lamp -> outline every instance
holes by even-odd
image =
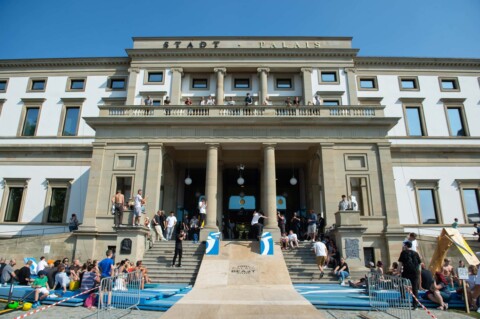
[[[237,180],[237,184],[241,186],[244,185],[245,181],[243,177],[242,176],[242,172],[245,168],[246,167],[242,164],[239,164],[237,167],[237,168],[239,172],[239,178]]]
[[[295,177],[294,172],[293,163],[292,166],[292,176],[290,180],[290,184],[293,186],[297,184],[298,181],[297,180]]]
[[[192,184],[192,180],[189,175],[190,174],[188,174],[184,181],[186,185],[190,185]]]

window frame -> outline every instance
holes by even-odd
[[[399,87],[400,91],[420,91],[420,87],[418,77],[416,76],[400,76],[398,77]],[[413,81],[414,85],[414,88],[404,88],[403,85],[403,81],[409,81],[409,80]]]
[[[84,101],[87,99],[83,98],[63,98],[61,99],[63,103],[63,104],[61,113],[59,127],[57,133],[57,137],[68,138],[78,136],[78,132],[80,124],[81,117]],[[65,126],[65,122],[68,108],[76,108],[74,107],[79,108],[79,115],[77,121],[77,125],[75,135],[71,136],[63,135],[63,131]]]
[[[28,93],[32,93],[45,92],[47,87],[48,78],[46,77],[30,77],[28,83],[26,92]],[[36,82],[37,81],[44,81],[44,88],[41,90],[34,90],[33,87],[34,82]]]
[[[66,90],[66,92],[84,92],[86,87],[87,79],[87,77],[69,77],[67,81]],[[79,89],[75,89],[71,87],[74,81],[83,81],[83,88]]]
[[[250,91],[252,88],[252,81],[251,76],[242,77],[240,76],[236,76],[232,78],[232,90],[241,91]],[[248,82],[248,87],[242,88],[236,87],[236,81],[239,80],[247,80]]]
[[[65,179],[51,178],[47,178],[45,181],[47,185],[47,190],[44,204],[44,208],[43,212],[42,221],[43,224],[50,224],[59,225],[67,223],[68,211],[70,197],[71,191],[71,187],[73,183],[73,179]],[[65,188],[67,189],[65,202],[64,205],[63,217],[61,222],[48,222],[49,216],[51,203],[51,199],[53,192],[53,188]]]
[[[144,79],[143,84],[146,85],[163,85],[165,84],[166,70],[162,68],[163,69],[155,69],[157,68],[153,69],[144,70]],[[162,73],[162,81],[158,82],[154,81],[150,81],[150,73],[154,74],[155,73]]]
[[[125,91],[127,90],[128,82],[128,77],[126,76],[109,76],[107,82],[107,86],[106,91]],[[112,88],[112,85],[113,81],[117,81],[118,80],[123,80],[125,84],[123,88],[119,89],[120,88]]]
[[[273,82],[274,87],[274,91],[295,91],[295,89],[294,76],[290,74],[275,74],[274,79],[274,84]],[[279,88],[278,85],[278,81],[281,80],[290,80],[291,86],[290,88]]]
[[[1,224],[21,223],[22,218],[25,205],[28,187],[28,183],[30,182],[30,178],[4,178],[3,181],[4,189],[1,208],[1,212],[2,216],[0,222]],[[10,188],[23,188],[22,201],[21,199],[20,208],[17,221],[5,221],[6,214],[6,210],[8,206],[8,200],[10,193]]]
[[[460,92],[460,87],[458,79],[458,77],[439,77],[438,79],[441,93],[442,92]],[[447,89],[443,87],[443,81],[452,81],[456,87],[453,89]]]
[[[45,99],[41,98],[38,99],[34,98],[23,98],[22,101],[24,104],[22,108],[19,124],[17,131],[17,137],[31,138],[37,136],[38,128],[40,124],[41,115],[43,106]],[[33,136],[24,136],[23,134],[23,130],[25,123],[27,112],[29,108],[39,108],[39,111],[37,120],[37,124],[35,128],[35,132]]]
[[[457,179],[456,182],[457,183],[460,195],[461,202],[464,219],[465,224],[471,224],[469,221],[468,215],[466,209],[466,203],[464,195],[464,190],[467,189],[474,189],[476,190],[477,200],[477,205],[479,205],[479,212],[480,210],[480,180],[467,180]]]
[[[455,102],[444,102],[444,108],[447,125],[447,126],[449,137],[457,138],[461,138],[470,136],[470,134],[467,119],[465,112],[465,109],[463,103]],[[452,135],[450,120],[450,118],[447,110],[455,108],[459,109],[459,112],[460,118],[462,122],[465,135],[462,136]]]
[[[379,89],[377,76],[357,76],[357,87],[359,91],[378,91]],[[371,80],[373,84],[373,88],[365,88],[361,87],[361,82],[364,80]]]
[[[370,216],[374,216],[372,196],[370,177],[368,174],[346,174],[347,194],[352,195],[351,179],[356,178],[360,180],[360,188],[365,188],[367,194],[361,194],[363,195],[361,200],[362,206],[357,208],[361,213],[360,216],[363,217]],[[366,185],[362,186],[362,178]],[[358,204],[358,199],[357,202]]]
[[[431,180],[411,180],[414,188],[416,204],[418,223],[420,225],[443,225],[443,218],[439,196],[438,192],[439,186],[439,179],[433,179]],[[437,223],[433,224],[426,224],[422,222],[422,215],[420,201],[420,197],[419,190],[433,190],[433,202],[436,212]]]
[[[318,72],[318,83],[321,85],[339,85],[340,83],[339,73],[337,69],[319,69]],[[323,81],[322,76],[323,73],[331,73],[335,74],[335,81]]]
[[[118,188],[117,182],[117,178],[131,178],[131,185],[130,194],[132,199],[136,194],[135,189],[135,174],[133,170],[130,172],[114,172],[112,175],[111,184],[111,188],[110,193],[115,195]],[[124,191],[123,195],[125,196],[125,201],[128,202],[129,200]],[[108,201],[108,205],[112,205],[110,201]],[[108,211],[107,214],[110,215],[110,211]]]
[[[340,98],[322,98],[321,96],[320,101],[321,99],[321,105],[332,107],[336,106],[340,106],[342,105],[341,102],[342,99]],[[324,103],[329,102],[331,101],[332,102],[336,102],[339,104],[335,105],[329,105]]]
[[[210,79],[208,76],[202,77],[204,76],[193,76],[191,77],[190,86],[190,90],[205,91],[209,91],[210,89]],[[204,81],[202,80],[206,81],[206,87],[204,88],[196,88],[194,87],[195,81],[201,81],[199,80]]]
[[[0,78],[0,82],[5,82],[5,89],[0,89],[0,93],[6,93],[8,88],[9,78]]]
[[[425,121],[423,106],[421,103],[412,103],[404,102],[403,104],[402,102],[403,115],[405,126],[406,132],[406,136],[414,138],[424,137],[428,136],[428,133]],[[407,113],[407,109],[410,108],[418,108],[419,112],[420,121],[421,129],[423,134],[419,136],[417,135],[410,135],[409,128],[408,118]]]

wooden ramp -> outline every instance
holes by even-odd
[[[274,256],[260,256],[259,251],[259,242],[221,242],[219,256],[205,256],[203,260],[193,289],[161,317],[163,318],[251,318],[255,316],[262,318],[324,318],[313,305],[298,293],[292,285],[282,253],[279,246],[275,245]]]

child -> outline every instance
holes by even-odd
[[[46,272],[43,270],[38,272],[39,277],[35,279],[31,287],[35,289],[35,293],[34,302],[32,308],[36,308],[41,305],[40,304],[39,299],[42,300],[46,298],[49,294],[48,277],[47,279]],[[39,295],[42,294],[41,296]]]

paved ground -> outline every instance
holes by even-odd
[[[39,319],[79,319],[88,318],[95,319],[97,318],[95,310],[90,310],[83,307],[55,307],[29,316],[26,318]],[[364,311],[325,310],[319,310],[319,312],[323,314],[326,319],[355,319],[359,318],[384,319],[391,319],[392,317],[379,313],[373,312],[369,313]],[[161,317],[163,313],[161,312],[147,311],[141,311],[135,310],[128,314],[111,314],[111,316],[105,316],[100,318],[105,319],[111,319],[115,318],[130,319],[134,319],[138,318],[145,319],[156,319]],[[432,312],[437,316],[438,319],[463,319],[472,318],[457,312],[445,311],[438,311],[436,310]],[[427,319],[432,318],[424,310],[418,310],[412,313],[412,319]],[[13,319],[25,313],[24,311],[16,311],[1,316],[1,319]],[[364,314],[366,317],[359,316]],[[227,318],[231,319],[235,318]]]

